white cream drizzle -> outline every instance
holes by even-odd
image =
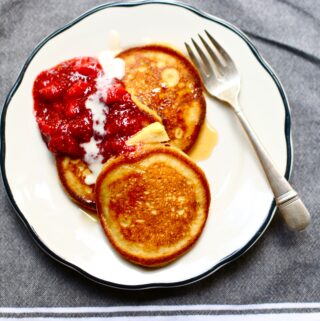
[[[124,75],[125,71],[125,62],[120,58],[114,58],[116,54],[112,51],[107,50],[102,52],[101,52],[98,57],[100,63],[103,69],[107,79],[117,78],[121,80]]]
[[[104,127],[109,109],[107,105],[101,101],[101,99],[106,100],[107,90],[108,86],[111,86],[113,82],[113,78],[122,79],[125,73],[125,64],[123,60],[115,57],[120,48],[119,36],[115,31],[111,31],[108,36],[110,50],[105,50],[98,55],[98,59],[103,69],[103,74],[98,76],[96,83],[96,92],[90,96],[88,98],[85,103],[86,108],[91,110],[94,135],[105,136],[105,131]],[[99,149],[98,145],[102,140],[96,140],[93,135],[89,142],[80,145],[85,151],[84,159],[88,166],[92,174],[87,175],[84,182],[89,185],[94,184],[103,166],[103,157],[99,153]]]
[[[91,110],[93,125],[93,129],[94,133],[98,134],[102,137],[105,133],[104,125],[106,120],[106,115],[109,111],[107,106],[102,102],[100,101],[102,94],[99,90],[94,94],[90,96],[89,96],[85,103],[85,107],[90,110]]]

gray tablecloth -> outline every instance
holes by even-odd
[[[278,75],[288,95],[292,111],[294,162],[291,182],[300,193],[312,215],[312,225],[302,233],[291,232],[283,224],[281,219],[276,216],[267,231],[253,248],[239,259],[205,279],[192,285],[171,289],[159,289],[136,292],[127,292],[98,285],[49,258],[35,243],[10,205],[5,192],[4,185],[0,183],[0,316],[12,316],[9,307],[99,307],[151,305],[177,306],[169,315],[181,313],[180,305],[255,304],[292,302],[320,302],[320,223],[319,219],[320,171],[320,89],[320,1],[276,0],[237,0],[231,1],[209,0],[189,1],[188,3],[231,22],[249,34],[253,42]],[[24,62],[36,44],[47,35],[92,7],[105,1],[65,0],[46,1],[34,0],[0,0],[0,106],[4,103],[5,97],[13,85]],[[320,311],[319,305],[302,306],[305,311]],[[281,312],[291,311],[292,305]],[[127,311],[125,315],[137,314]],[[105,310],[105,316],[112,312]],[[162,312],[152,312],[158,316]],[[42,315],[39,309],[37,316]],[[29,310],[21,310],[24,314]]]

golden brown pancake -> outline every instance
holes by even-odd
[[[72,200],[84,209],[94,213],[96,210],[94,190],[94,185],[88,185],[85,181],[87,175],[92,173],[86,164],[80,159],[75,159],[65,156],[56,156],[56,165],[61,182],[66,192]],[[150,143],[168,141],[168,137],[162,124],[158,122],[153,122],[128,139],[128,145],[133,146],[137,144],[146,142]]]
[[[142,266],[152,267],[164,265],[174,260],[186,252],[194,244],[201,234],[207,218],[210,200],[210,195],[208,183],[202,170],[185,154],[176,148],[157,144],[155,145],[143,145],[139,150],[126,156],[119,156],[108,161],[98,177],[96,185],[96,201],[99,218],[106,235],[113,246],[125,259]]]
[[[146,46],[131,48],[120,53],[118,57],[124,59],[126,66],[126,70],[124,78],[122,80],[130,94],[141,102],[157,112],[162,119],[164,125],[173,145],[184,151],[188,151],[192,146],[197,138],[199,131],[204,119],[206,107],[201,80],[197,71],[190,61],[182,54],[175,50],[169,47],[161,45],[148,45]]]
[[[91,172],[86,163],[85,163],[80,159],[73,159],[69,157],[65,156],[56,156],[56,165],[58,172],[60,180],[66,192],[71,199],[76,203],[83,208],[92,212],[96,211],[95,199],[94,190],[94,185],[86,185],[85,180],[86,176],[91,173]]]

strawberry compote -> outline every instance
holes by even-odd
[[[50,69],[40,73],[36,79],[33,87],[34,109],[38,125],[44,140],[50,151],[55,154],[85,159],[85,150],[84,145],[92,140],[96,142],[99,153],[105,162],[110,156],[119,154],[127,148],[125,144],[126,139],[154,121],[152,117],[139,109],[132,100],[130,95],[125,89],[123,83],[115,78],[98,82],[103,79],[104,73],[97,59],[90,57],[83,57],[65,61]],[[88,108],[88,101],[93,101],[93,97],[97,102],[97,107],[104,116],[102,124],[96,119],[92,109]],[[100,131],[94,129],[98,126],[102,127]]]

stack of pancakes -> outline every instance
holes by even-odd
[[[125,76],[122,80],[136,105],[153,117],[155,123],[162,123],[163,127],[150,124],[126,142],[136,146],[133,152],[108,159],[95,185],[87,185],[84,180],[91,171],[82,160],[61,156],[56,157],[57,168],[61,182],[70,198],[83,208],[93,212],[97,211],[102,226],[110,242],[123,257],[134,263],[145,266],[159,266],[169,263],[187,251],[199,237],[206,221],[210,202],[210,193],[208,183],[202,170],[185,154],[196,141],[205,116],[205,102],[200,77],[191,62],[180,53],[170,47],[159,45],[150,45],[128,49],[117,56],[125,61],[126,69]],[[168,140],[169,136],[170,142],[160,143]]]

